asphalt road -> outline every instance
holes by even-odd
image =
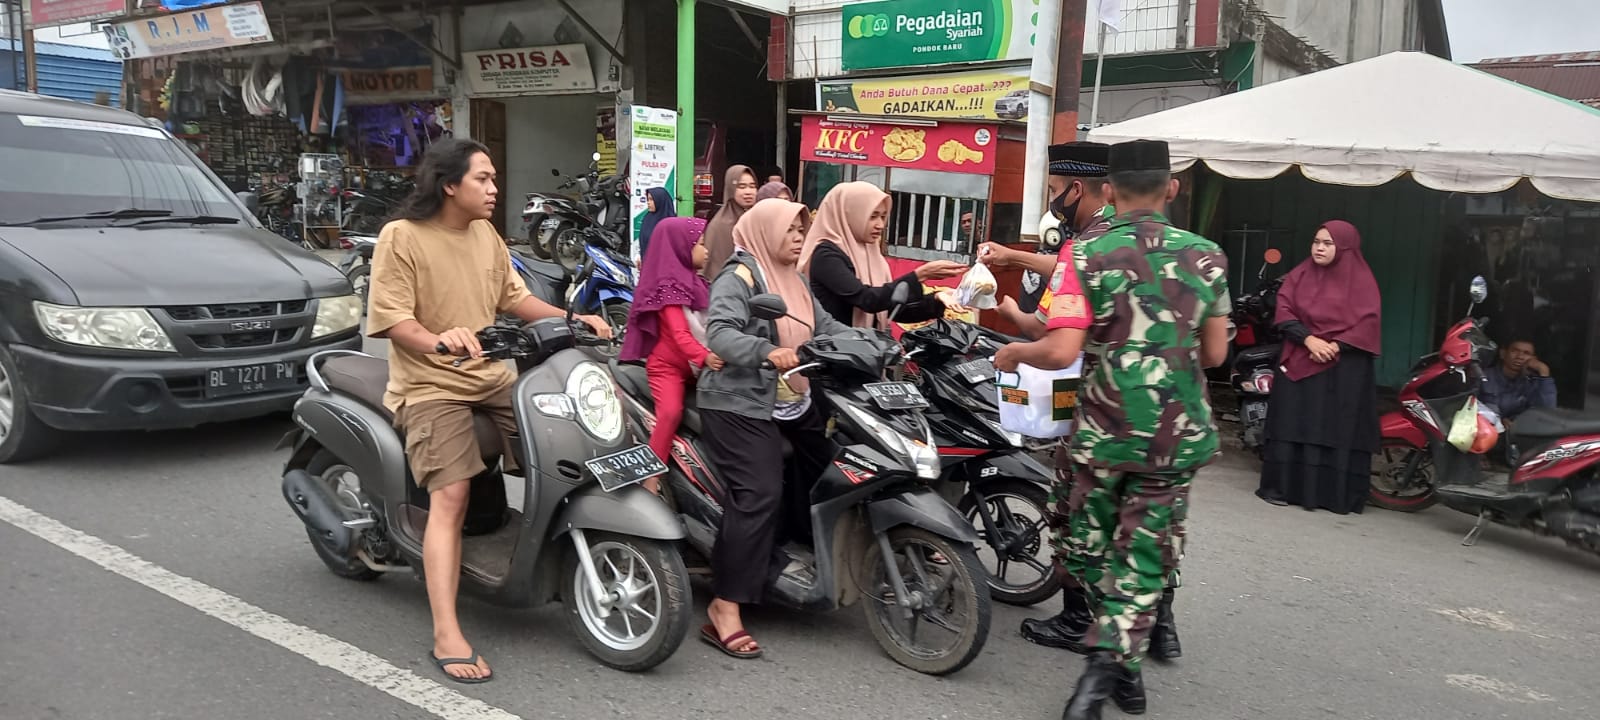
[[[935,679],[904,670],[878,651],[857,608],[819,616],[759,608],[747,620],[768,651],[762,661],[732,661],[691,637],[672,659],[648,675],[623,675],[593,663],[568,632],[557,606],[512,612],[464,600],[462,614],[468,633],[496,670],[497,681],[473,687],[444,683],[429,661],[429,618],[423,585],[406,575],[364,584],[340,580],[324,570],[279,494],[277,473],[284,456],[271,448],[289,424],[278,418],[182,432],[80,436],[57,458],[0,470],[0,712],[4,720],[174,718],[617,718],[1056,718],[1083,663],[1077,656],[1029,645],[1015,634],[1020,619],[1056,609],[1053,600],[1033,611],[996,605],[992,636],[982,657],[955,678]],[[1177,608],[1187,657],[1146,671],[1152,718],[1314,720],[1333,718],[1579,718],[1600,716],[1594,647],[1600,643],[1600,560],[1547,540],[1493,527],[1473,549],[1458,544],[1471,519],[1439,508],[1411,517],[1376,510],[1350,518],[1270,506],[1254,498],[1252,469],[1229,460],[1204,472],[1196,483],[1191,546]]]

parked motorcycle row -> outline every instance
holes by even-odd
[[[979,656],[989,633],[991,599],[1023,606],[1041,602],[1060,590],[1043,544],[1049,471],[1028,455],[1025,439],[999,426],[992,353],[1010,338],[963,323],[941,321],[893,339],[886,333],[862,330],[845,337],[815,338],[800,350],[802,364],[792,372],[809,375],[838,451],[811,491],[807,527],[783,547],[789,563],[769,581],[772,602],[805,612],[861,606],[875,640],[894,661],[922,673],[954,674]],[[705,462],[699,415],[691,400],[669,458],[658,458],[644,442],[654,424],[654,409],[643,367],[616,360],[615,344],[590,335],[569,317],[522,324],[503,321],[478,333],[487,357],[516,361],[520,371],[513,400],[522,432],[509,440],[519,471],[521,506],[508,502],[496,428],[484,421],[479,429],[489,471],[473,481],[462,555],[462,589],[500,605],[525,608],[559,600],[582,645],[605,666],[642,671],[663,662],[681,643],[692,621],[687,568],[707,568],[727,493],[716,468]],[[293,410],[297,427],[279,446],[292,449],[283,474],[283,496],[305,524],[314,550],[335,575],[365,581],[399,569],[419,572],[429,498],[410,480],[402,442],[382,404],[387,362],[347,350],[314,355],[306,367],[311,386]],[[512,256],[550,284],[533,291],[553,294],[559,265],[517,253]],[[752,299],[752,314],[773,321],[787,313],[780,297],[767,295]],[[662,475],[660,499],[637,484]]]
[[[1488,319],[1475,319],[1469,315],[1448,330],[1438,352],[1419,358],[1399,395],[1400,408],[1381,416],[1381,451],[1374,457],[1369,505],[1401,512],[1417,512],[1442,502],[1446,507],[1479,518],[1462,544],[1473,545],[1487,524],[1502,524],[1560,538],[1571,546],[1600,554],[1600,414],[1545,408],[1529,409],[1507,427],[1491,407],[1478,405],[1485,368],[1495,367],[1498,347],[1484,332]],[[1265,279],[1266,268],[1282,259],[1276,250],[1268,250],[1257,289],[1237,299],[1232,318],[1237,329],[1229,376],[1240,402],[1241,443],[1246,450],[1262,454],[1267,407],[1282,339],[1271,324],[1281,278]],[[1466,408],[1478,407],[1477,428],[1466,448],[1451,441],[1450,432]],[[1472,308],[1488,298],[1488,283],[1480,276],[1471,285]]]

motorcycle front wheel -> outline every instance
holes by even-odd
[[[606,595],[604,608],[591,591],[575,549],[570,546],[563,555],[563,600],[569,625],[587,651],[608,667],[629,672],[643,672],[667,660],[682,644],[692,620],[692,596],[684,563],[673,544],[629,536],[595,532],[588,534],[589,552]]]
[[[1426,451],[1404,446],[1386,446],[1373,456],[1368,504],[1388,510],[1411,513],[1422,511],[1436,504],[1438,495],[1434,492],[1435,470],[1431,455]],[[1415,454],[1420,454],[1414,470],[1409,477],[1404,476]]]
[[[1053,596],[1061,590],[1061,580],[1054,571],[1053,559],[1038,559],[1045,544],[1048,508],[1048,491],[1034,483],[1010,478],[1001,478],[968,490],[959,501],[958,511],[973,525],[983,542],[978,555],[989,575],[988,583],[993,600],[1016,606],[1032,606]],[[983,505],[978,504],[977,493],[982,493]],[[991,565],[988,561],[991,554],[996,562]],[[995,531],[992,535],[988,530],[991,523]]]
[[[915,671],[931,675],[946,675],[961,670],[980,654],[988,636],[991,617],[991,601],[985,573],[972,548],[918,528],[903,526],[889,530],[887,534],[895,563],[907,591],[913,596],[914,610],[899,606],[882,552],[870,552],[861,585],[862,601],[869,629],[879,644],[894,661]],[[943,563],[929,559],[943,555]]]

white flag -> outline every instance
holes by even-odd
[[[1123,14],[1122,9],[1122,0],[1099,0],[1099,21],[1114,30],[1120,30],[1120,26]]]

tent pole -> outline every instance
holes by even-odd
[[[1097,31],[1097,38],[1096,71],[1093,89],[1089,126],[1092,130],[1098,123],[1098,113],[1100,105],[1100,96],[1103,76],[1105,49],[1105,23],[1096,21]]]

